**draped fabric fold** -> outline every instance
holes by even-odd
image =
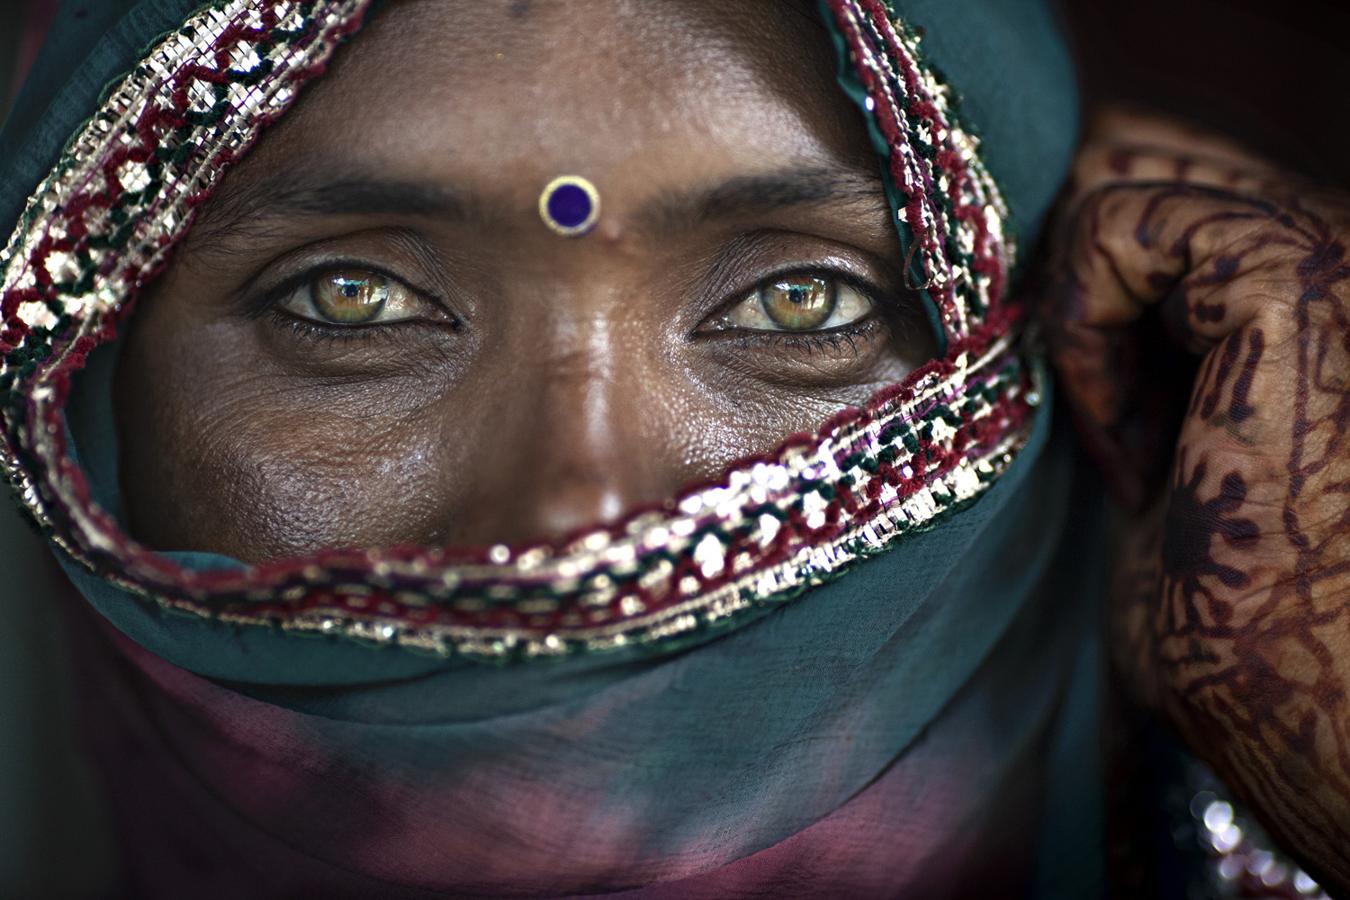
[[[887,895],[938,883],[986,897],[970,880],[1021,878],[1047,897],[1085,889],[1097,876],[1095,798],[1081,795],[1095,769],[1097,567],[1084,550],[1099,522],[1077,492],[1070,443],[1053,423],[1052,387],[1007,298],[1018,246],[1029,247],[1068,163],[1077,127],[1072,74],[1047,4],[1038,2],[823,0],[819,9],[840,53],[840,99],[867,117],[907,254],[925,284],[948,354],[856,421],[821,431],[818,459],[892,479],[835,532],[806,518],[794,569],[767,553],[754,588],[709,579],[693,599],[722,591],[733,614],[598,638],[543,630],[510,640],[461,616],[417,627],[416,610],[369,621],[331,597],[293,608],[253,569],[207,553],[142,554],[117,531],[116,443],[109,388],[118,345],[90,340],[56,382],[75,381],[68,406],[51,409],[61,427],[37,428],[50,395],[28,385],[73,346],[63,324],[23,310],[46,286],[19,273],[35,221],[69,215],[70,203],[25,206],[25,197],[69,161],[61,150],[96,110],[101,93],[191,16],[292,28],[271,44],[314,68],[359,26],[363,3],[202,3],[145,0],[100,5],[91,15],[61,17],[0,140],[0,210],[20,227],[7,252],[6,412],[6,472],[27,508],[50,535],[77,595],[71,605],[86,721],[125,849],[125,881],[137,896],[233,896],[260,883],[279,896],[559,896],[604,893],[661,897]],[[899,476],[905,446],[933,470]],[[77,318],[102,300],[72,301],[62,314]],[[309,599],[322,584],[286,584]],[[386,590],[372,567],[371,591]]]

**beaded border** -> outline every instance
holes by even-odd
[[[31,196],[12,236],[0,256],[0,405],[5,441],[0,471],[18,492],[21,503],[44,530],[54,528],[53,506],[91,507],[82,475],[62,452],[59,459],[45,459],[36,436],[61,429],[60,415],[71,377],[95,346],[112,339],[121,316],[129,312],[140,289],[154,278],[227,167],[247,151],[262,130],[289,108],[302,85],[322,71],[338,44],[358,29],[370,0],[281,1],[223,0],[192,16],[178,31],[163,38],[130,74],[108,92],[97,112],[79,129],[53,170]]]
[[[835,416],[818,434],[790,440],[775,453],[732,466],[716,484],[687,491],[663,507],[556,544],[462,550],[417,548],[334,552],[237,571],[194,572],[134,543],[90,497],[87,481],[68,453],[63,409],[71,378],[94,347],[109,339],[225,170],[327,62],[339,42],[359,28],[368,0],[228,0],[199,13],[161,43],[114,89],[34,195],[0,262],[0,411],[4,425],[0,465],[29,513],[70,556],[122,587],[172,609],[227,622],[333,634],[438,653],[500,658],[547,656],[667,641],[731,623],[767,603],[787,600],[907,534],[927,528],[985,492],[1028,438],[1037,392],[1014,338],[1019,312],[998,306],[1013,250],[1001,231],[1006,212],[996,186],[979,162],[976,142],[955,120],[948,91],[918,61],[917,36],[893,22],[880,0],[828,0],[880,128],[890,145],[890,187],[906,200],[899,215],[949,338],[948,353],[857,409]]]
[[[919,34],[891,13],[884,0],[827,0],[849,48],[849,57],[867,93],[865,104],[890,147],[889,180],[897,195],[897,223],[912,236],[909,264],[915,264],[922,277],[913,287],[930,292],[948,336],[963,337],[994,308],[1004,294],[1015,246],[1003,226],[1010,214],[996,183],[980,159],[978,138],[961,122],[951,90],[921,60]]]

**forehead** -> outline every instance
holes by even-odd
[[[834,84],[835,55],[813,5],[789,0],[728,3],[717,0],[519,0],[512,2],[413,1],[388,3],[258,149],[261,157],[323,156],[367,159],[385,166],[406,166],[411,174],[443,173],[456,179],[537,175],[580,168],[600,174],[634,165],[637,154],[667,173],[705,174],[710,156],[824,160],[859,155],[861,119]]]

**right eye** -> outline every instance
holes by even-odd
[[[875,311],[876,303],[858,288],[828,274],[807,274],[778,277],[764,282],[720,316],[716,323],[716,328],[763,332],[809,333],[845,328],[859,324]]]
[[[369,270],[353,268],[327,271],[311,278],[276,302],[276,307],[300,318],[328,326],[354,326],[391,324],[427,316],[429,303],[416,292],[399,281]]]

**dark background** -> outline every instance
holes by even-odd
[[[1062,0],[1063,12],[1075,39],[1086,101],[1122,100],[1160,108],[1233,134],[1257,149],[1325,181],[1350,187],[1350,0]]]

